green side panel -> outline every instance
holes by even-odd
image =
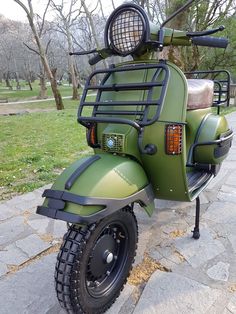
[[[102,198],[125,198],[139,191],[149,184],[147,177],[142,167],[136,162],[127,158],[108,154],[100,154],[101,158],[88,167],[79,177],[68,192],[82,196]],[[84,158],[77,161],[67,168],[57,179],[52,188],[56,190],[65,190],[65,183],[71,175],[87,158]],[[67,204],[64,210],[67,212],[78,214],[84,216],[92,214],[102,209],[102,206],[81,206],[76,204],[68,203]],[[47,205],[47,200],[44,204]]]
[[[170,78],[165,99],[163,109],[159,121],[166,121],[181,122],[185,123],[186,121],[187,96],[188,94],[187,80],[183,72],[175,65],[169,62],[167,62],[170,72]]]
[[[200,132],[200,135],[198,141],[200,143],[214,140],[219,139],[219,137],[229,130],[228,124],[226,119],[224,116],[214,115],[213,114],[209,116],[208,117],[205,123]],[[222,162],[227,156],[227,154],[223,156],[220,158],[215,158],[214,153],[214,151],[217,146],[215,145],[206,145],[208,146],[200,147],[196,148],[195,156],[194,156],[196,161],[200,163],[218,164]]]
[[[204,108],[206,109],[202,109],[188,110],[187,112],[186,119],[187,123],[186,130],[186,136],[187,144],[188,146],[194,142],[196,133],[198,129],[201,122],[205,116],[211,114],[212,112],[212,108]]]
[[[149,155],[143,155],[142,160],[148,177],[153,187],[154,192],[157,198],[163,199],[185,201],[189,201],[185,170],[186,160],[186,153],[183,145],[183,150],[181,155],[167,155],[165,151],[165,123],[156,123],[155,125],[148,127],[145,132],[145,136],[144,145],[148,143],[156,143],[157,149],[157,153],[151,156]],[[183,127],[183,143],[185,140],[185,131]]]
[[[205,116],[211,114],[212,112],[212,108],[204,108],[206,109],[188,110],[187,112],[186,119],[187,123],[186,128],[186,150],[187,154],[188,154],[190,147],[194,142],[195,141],[195,137],[202,120],[203,120]],[[191,168],[187,168],[187,171],[191,171],[192,170]]]
[[[189,198],[185,171],[186,159],[186,154],[185,145],[183,145],[182,154],[173,156],[171,155],[167,155],[165,149],[165,130],[166,124],[173,123],[186,123],[187,91],[187,82],[183,73],[174,65],[170,63],[167,63],[170,71],[170,78],[164,103],[163,109],[160,116],[159,122],[145,128],[143,146],[149,143],[154,143],[157,147],[157,153],[151,156],[147,155],[142,155],[142,161],[148,177],[153,187],[154,192],[157,198],[173,200],[189,201]],[[182,142],[185,143],[185,126],[183,126],[183,137]]]

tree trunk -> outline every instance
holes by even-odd
[[[65,109],[64,108],[62,98],[59,91],[57,87],[57,83],[55,78],[53,75],[48,62],[45,48],[44,48],[41,40],[42,30],[40,31],[37,30],[36,24],[34,21],[34,13],[33,9],[32,2],[31,0],[28,0],[28,7],[22,2],[24,1],[17,0],[13,0],[19,5],[19,7],[20,5],[27,15],[27,18],[35,40],[38,48],[37,54],[39,55],[46,74],[48,78],[50,81],[53,94],[55,99],[57,110]],[[49,6],[50,2],[48,0],[47,4],[42,22],[44,24],[45,15]]]
[[[15,73],[15,77],[17,86],[17,90],[20,90],[21,88],[19,80],[18,69],[17,68],[16,59],[14,58]]]
[[[47,98],[47,92],[46,81],[44,73],[40,72],[42,73],[39,76],[40,81],[39,86],[40,84],[40,90],[38,98],[40,99],[44,99]]]
[[[74,67],[74,63],[72,57],[73,56],[69,56],[69,65],[71,77],[72,87],[72,99],[75,100],[79,99],[80,96],[78,92],[78,82],[75,71]],[[71,52],[70,48],[69,49]]]
[[[78,92],[78,79],[77,79],[74,65],[74,61],[72,56],[69,56],[68,58],[69,66],[69,70],[71,75],[72,87],[72,99],[75,100],[79,99],[80,97],[79,93]],[[69,52],[72,51],[72,40],[71,35],[67,26],[66,33],[67,37],[68,47]]]
[[[64,107],[61,95],[59,89],[58,91],[58,87],[56,77],[56,73],[57,69],[55,68],[51,70],[52,76],[50,79],[51,86],[54,97],[56,102],[57,110],[61,110],[65,108]]]
[[[52,90],[55,100],[57,110],[61,110],[64,109],[62,98],[60,92],[57,87],[57,83],[55,77],[54,77],[49,65],[45,50],[42,45],[39,35],[37,31],[34,23],[32,18],[28,17],[30,25],[31,28],[38,47],[39,53],[40,58],[46,74],[50,82]]]
[[[69,56],[69,63],[71,76],[72,86],[72,99],[75,100],[79,99],[78,86],[78,80],[77,80],[74,68],[73,59],[72,61],[72,56]]]
[[[28,84],[31,91],[33,90],[33,89],[30,79],[27,79]]]
[[[10,77],[9,79],[10,75],[8,71],[7,73],[4,74],[4,79],[6,83],[6,87],[8,87],[11,91],[13,88],[10,82]]]
[[[11,86],[10,81],[8,77],[6,77],[5,80],[6,84],[6,88],[7,86],[11,91],[13,89],[12,84]]]
[[[55,73],[53,74],[52,70],[51,70],[46,57],[45,53],[40,45],[41,50],[40,53],[41,60],[48,78],[50,82],[52,90],[55,100],[57,110],[63,110],[64,108],[64,107],[61,95],[59,90],[58,90],[56,78],[55,76],[56,74],[55,68],[54,71]]]
[[[20,90],[21,88],[19,80],[18,74],[16,71],[15,76],[16,82],[16,86],[17,90]]]

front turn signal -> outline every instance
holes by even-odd
[[[166,129],[165,133],[166,139],[166,154],[171,155],[178,155],[182,153],[182,142],[183,126],[178,124],[168,124],[167,126],[166,124]]]

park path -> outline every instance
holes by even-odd
[[[150,220],[141,208],[136,207],[136,213],[139,225],[139,240],[138,251],[135,263],[136,267],[131,278],[115,304],[107,313],[112,314],[193,314],[236,314],[236,138],[234,138],[232,148],[217,177],[201,195],[201,237],[198,241],[191,239],[191,232],[194,221],[195,207],[193,203],[174,202],[156,200],[156,212]],[[62,236],[66,230],[66,226],[64,222],[52,220],[35,214],[35,209],[37,205],[42,203],[41,195],[44,187],[33,192],[22,195],[0,204],[0,314],[61,314],[65,313],[59,306],[55,295],[53,274],[56,256]],[[229,122],[236,132],[236,111],[228,116]],[[152,275],[148,281],[142,273]]]
[[[0,106],[9,105],[13,105],[18,104],[16,105],[22,104],[37,103],[51,101],[56,100],[53,98],[45,98],[47,99],[43,99],[27,100],[14,102],[0,103]],[[68,99],[72,97],[73,96],[63,96],[62,99]]]
[[[0,116],[3,115],[14,115],[30,113],[37,112],[44,112],[53,111],[57,109],[55,108],[44,108],[46,109],[40,108],[30,108],[30,106],[26,108],[20,106],[23,105],[29,105],[32,103],[40,103],[52,101],[56,101],[55,100],[54,98],[48,98],[46,99],[27,100],[21,101],[4,103],[0,103]],[[71,96],[63,96],[62,99],[70,99],[73,97]],[[89,96],[93,96],[97,94],[94,93],[90,93]],[[78,103],[79,105],[79,101],[78,99]]]

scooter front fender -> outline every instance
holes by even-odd
[[[66,169],[62,173],[50,189],[44,191],[43,196],[45,199],[43,206],[37,207],[37,213],[49,217],[62,220],[73,223],[84,224],[92,223],[101,219],[117,210],[135,202],[141,203],[150,217],[154,209],[154,194],[152,188],[142,167],[139,163],[126,157],[116,156],[109,154],[100,154],[78,160]]]

